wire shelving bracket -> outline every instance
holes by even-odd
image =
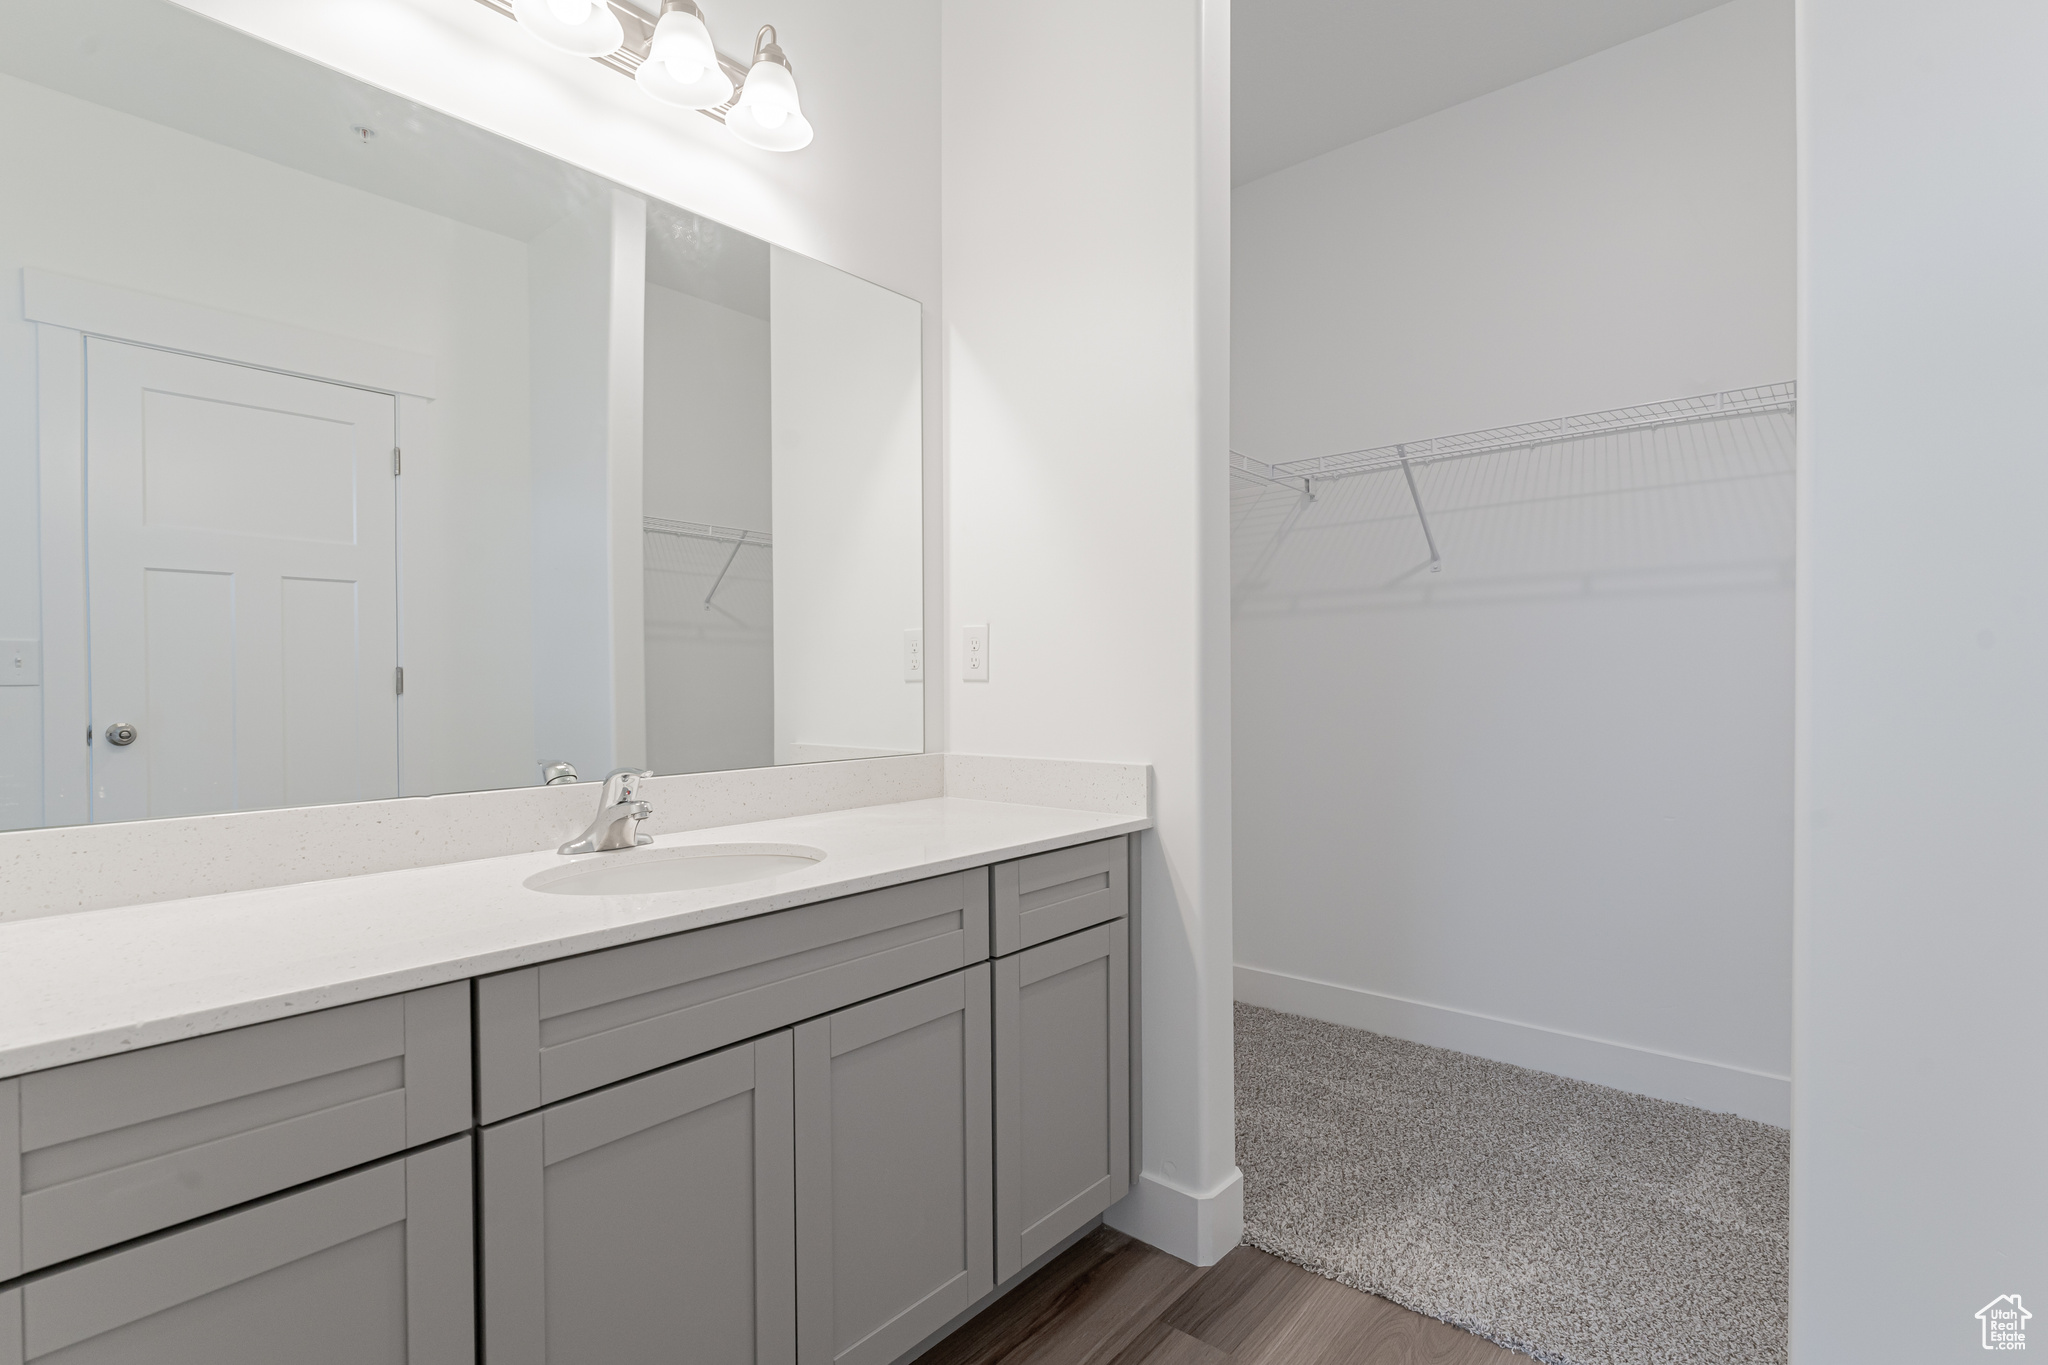
[[[648,533],[731,544],[732,548],[704,599],[704,609],[709,610],[714,597],[743,545],[772,550],[772,537],[766,532],[648,516],[643,518],[643,530]]]

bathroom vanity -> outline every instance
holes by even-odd
[[[0,1010],[0,1362],[297,1362],[527,1365],[672,1360],[886,1365],[1095,1219],[1129,1186],[1131,834],[1145,819],[945,798],[757,823],[738,836],[823,853],[802,871],[723,886],[650,895],[562,895],[534,889],[564,858],[530,854],[0,925],[15,1002]],[[702,830],[578,864],[732,848],[735,830]],[[63,1014],[25,1000],[31,977],[71,974]]]

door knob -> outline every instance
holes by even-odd
[[[134,742],[138,734],[136,727],[126,723],[109,724],[105,732],[105,737],[110,744],[119,747],[127,746]]]

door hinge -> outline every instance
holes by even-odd
[[[396,695],[403,695],[405,689],[404,682],[404,670],[402,666],[395,668]]]
[[[394,476],[398,476],[402,475],[402,448],[394,446],[393,451],[393,468]]]

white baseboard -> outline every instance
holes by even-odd
[[[1240,964],[1235,969],[1235,998],[1247,1003],[1487,1058],[1790,1128],[1790,1078],[1542,1027]]]
[[[1105,1213],[1103,1221],[1112,1228],[1197,1266],[1213,1265],[1243,1240],[1243,1185],[1241,1172],[1236,1167],[1210,1192],[1194,1191],[1162,1175],[1148,1172],[1133,1181],[1128,1195]]]

